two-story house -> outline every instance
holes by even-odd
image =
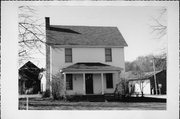
[[[46,41],[48,45],[46,45],[46,55],[47,83],[46,87],[50,90],[50,83],[53,79],[52,80],[53,75],[60,73],[64,74],[64,87],[67,95],[84,95],[93,94],[102,95],[108,93],[113,93],[116,87],[116,84],[120,81],[121,75],[125,69],[124,52],[124,48],[127,44],[124,39],[117,27],[95,26],[82,26],[50,25],[50,20],[47,16],[45,19],[46,23]]]

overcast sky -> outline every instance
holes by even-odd
[[[97,26],[117,26],[119,30],[122,34],[124,38],[128,45],[128,47],[125,47],[125,61],[131,61],[135,60],[138,56],[143,56],[151,54],[158,54],[167,42],[166,36],[161,39],[153,39],[154,37],[151,32],[149,25],[153,23],[151,17],[157,17],[160,12],[161,9],[164,9],[161,7],[113,7],[108,6],[108,7],[104,6],[98,7],[79,7],[75,6],[71,7],[57,7],[47,6],[45,7],[37,7],[37,9],[39,13],[39,17],[41,17],[44,23],[44,18],[42,17],[50,17],[50,23],[53,25],[76,25]]]

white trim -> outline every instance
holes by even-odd
[[[107,45],[109,46],[103,45],[96,45],[98,46],[92,45],[94,46],[88,45],[52,45],[53,48],[123,48],[128,46],[115,46]]]
[[[50,80],[49,84],[50,90],[50,95],[52,91],[51,81],[52,83],[52,65],[53,67],[52,62],[52,47],[50,45]]]
[[[118,71],[94,71],[96,72],[88,71],[90,72],[87,71],[85,72],[65,72],[63,73],[70,74],[81,74],[86,73],[84,74],[88,73],[95,74],[108,73],[116,73]]]
[[[88,71],[122,71],[120,70],[116,70],[106,69],[108,70],[104,69],[76,69],[72,70],[66,70],[63,72],[69,72],[67,71],[74,72],[80,72],[83,71],[81,72]]]
[[[64,73],[64,91],[66,91],[66,73]]]
[[[102,94],[104,94],[104,82],[103,73],[101,73],[101,78],[102,90]]]
[[[83,73],[83,89],[84,95],[86,95],[86,91],[85,84],[85,73]]]

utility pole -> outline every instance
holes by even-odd
[[[155,88],[156,96],[157,94],[157,88],[156,75],[155,67],[154,56],[153,58],[153,64],[154,76]]]

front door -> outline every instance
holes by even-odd
[[[93,74],[85,74],[85,78],[86,82],[85,80],[86,86],[86,94],[93,94]]]

